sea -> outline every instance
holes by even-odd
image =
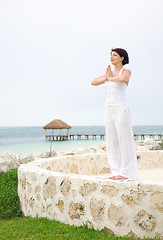
[[[0,152],[10,152],[16,154],[21,154],[25,155],[28,154],[39,154],[50,151],[50,149],[56,151],[71,151],[77,148],[84,147],[96,147],[103,143],[106,139],[100,139],[100,137],[95,137],[97,138],[93,140],[91,136],[88,141],[84,137],[80,140],[76,139],[57,141],[53,141],[51,144],[51,141],[45,140],[45,130],[40,126],[33,126],[35,127],[28,126],[20,127],[0,127]],[[95,133],[93,134],[105,133],[105,126],[72,126],[68,133],[76,134],[76,133],[80,134],[91,133],[89,134]],[[163,133],[163,125],[138,125],[133,127],[133,133]],[[58,130],[54,130],[54,134],[58,134],[61,132]],[[66,133],[63,129],[61,133]],[[48,133],[51,134],[50,129]]]

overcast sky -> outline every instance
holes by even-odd
[[[130,64],[125,68],[131,68],[132,76],[127,91],[127,95],[132,115],[132,125],[152,125],[163,124],[163,30],[162,26],[163,20],[163,0],[61,0],[0,0],[0,81],[1,85],[0,92],[0,126],[42,126],[55,119],[61,119],[71,125],[104,125],[105,90],[103,86],[91,86],[92,79],[105,73],[106,66],[110,63],[110,48],[115,47],[125,48],[129,52]]]

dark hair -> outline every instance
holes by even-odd
[[[111,50],[111,54],[113,51],[118,53],[120,56],[120,57],[124,57],[123,62],[122,60],[122,65],[128,64],[129,62],[129,57],[127,51],[121,48],[112,48]]]

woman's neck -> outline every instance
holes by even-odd
[[[121,64],[114,65],[114,72],[119,72],[123,67],[124,66],[120,63]]]

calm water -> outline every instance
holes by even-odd
[[[16,154],[22,153],[23,154],[31,153],[36,154],[44,152],[49,151],[50,147],[50,142],[45,140],[44,135],[45,137],[45,130],[41,127],[0,127],[0,152],[6,152],[4,151],[12,152]],[[96,146],[100,145],[104,141],[97,137],[97,140],[85,140],[84,138],[81,140],[76,140],[54,141],[51,147],[56,151],[71,150],[78,147],[92,146]],[[105,131],[104,126],[74,126],[68,131],[71,133],[104,133]],[[153,125],[151,126],[133,126],[134,133],[163,133],[163,125]],[[56,134],[60,132],[55,130],[54,133]],[[62,130],[63,134],[66,131]],[[49,131],[50,135],[51,133],[50,129]]]

